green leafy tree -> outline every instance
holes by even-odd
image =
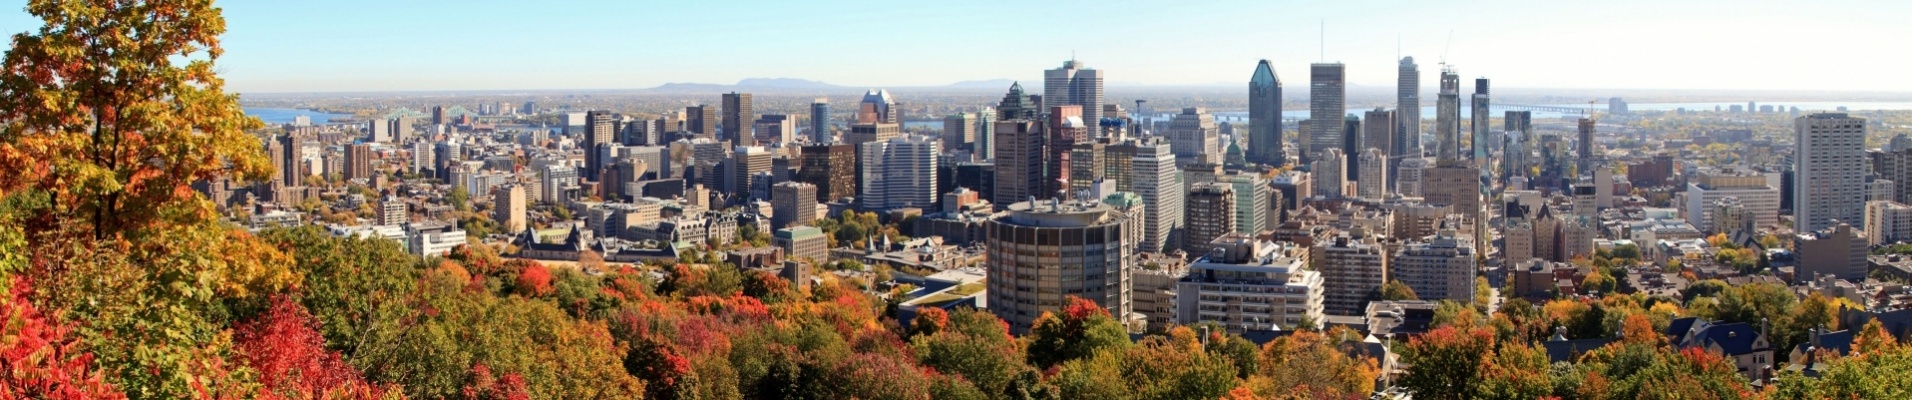
[[[1420,300],[1418,297],[1411,288],[1404,283],[1397,280],[1390,280],[1383,285],[1380,290],[1380,300],[1397,301]]]

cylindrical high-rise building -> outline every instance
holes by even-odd
[[[817,98],[811,105],[810,109],[811,113],[811,142],[818,145],[827,144],[833,141],[833,135],[831,130],[830,113],[830,107],[827,98]]]
[[[1043,312],[1060,312],[1070,295],[1098,303],[1120,320],[1131,312],[1130,271],[1134,244],[1124,239],[1135,224],[1123,213],[1095,200],[1066,201],[1051,199],[1014,203],[1008,210],[987,222],[985,228],[987,282],[989,310],[1010,324],[1013,333],[1026,333]]]

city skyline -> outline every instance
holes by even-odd
[[[1084,6],[1073,2],[1017,4],[1018,13],[987,14],[988,4],[885,6],[869,3],[723,5],[700,3],[579,2],[570,7],[527,7],[510,3],[436,2],[381,3],[347,1],[318,4],[287,2],[221,3],[229,22],[220,67],[232,90],[243,93],[469,90],[645,89],[668,83],[729,83],[750,78],[797,78],[847,86],[890,87],[940,85],[994,79],[1040,82],[1040,71],[1074,57],[1109,73],[1108,86],[1232,85],[1261,58],[1270,59],[1278,74],[1300,76],[1311,62],[1347,63],[1349,86],[1392,87],[1399,56],[1415,56],[1425,71],[1438,70],[1443,56],[1465,79],[1489,75],[1506,88],[1760,90],[1912,92],[1912,78],[1892,72],[1901,57],[1873,49],[1868,38],[1907,36],[1912,28],[1893,24],[1890,9],[1912,10],[1912,5],[1877,1],[1848,7],[1795,7],[1776,2],[1659,3],[1631,2],[1593,6],[1520,2],[1475,3],[1462,7],[1274,2],[1246,2],[1187,7],[1160,2],[1103,8],[1094,19],[1048,21],[1045,17]],[[0,15],[0,26],[12,34],[36,29],[39,23],[12,0]],[[1840,64],[1846,74],[1819,73],[1827,62]],[[1783,49],[1812,48],[1817,56],[1799,57]],[[1175,35],[1118,35],[1171,29]],[[1549,16],[1575,14],[1572,22]],[[989,46],[1007,41],[1027,45]]]

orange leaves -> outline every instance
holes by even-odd
[[[518,293],[528,296],[539,297],[550,295],[553,290],[551,273],[547,268],[540,264],[533,262],[520,271],[516,279]]]

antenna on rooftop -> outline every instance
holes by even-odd
[[[1320,62],[1326,63],[1325,54],[1325,18],[1320,19]]]
[[[1447,62],[1447,58],[1448,54],[1451,49],[1452,30],[1450,30],[1447,39],[1441,58],[1440,63],[1444,68],[1448,65]]]

